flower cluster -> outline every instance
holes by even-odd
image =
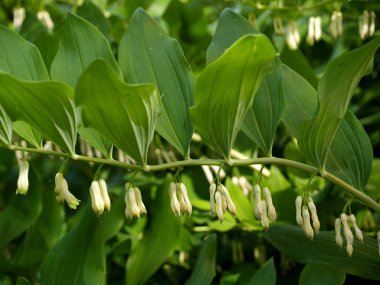
[[[171,203],[171,207],[174,214],[178,216],[182,215],[181,214],[185,215],[186,213],[191,216],[192,210],[192,205],[190,201],[188,196],[186,187],[183,183],[179,183],[171,182],[169,188],[169,194]]]
[[[80,201],[69,191],[67,182],[63,176],[62,172],[58,172],[55,177],[55,189],[54,191],[56,195],[56,198],[58,202],[62,202],[66,201],[69,207],[76,210],[77,205],[78,207]]]
[[[261,222],[264,229],[268,229],[269,227],[269,223],[270,221],[275,222],[277,217],[276,211],[272,201],[271,193],[267,187],[261,188],[257,183],[254,187],[254,212],[257,219],[261,219]],[[261,197],[262,191],[264,195],[264,199],[262,201]]]
[[[373,11],[369,12],[366,10],[364,10],[362,14],[359,18],[359,34],[361,39],[364,39],[368,37],[372,37],[374,34],[375,30],[375,26],[376,16],[374,12]]]
[[[125,196],[125,201],[126,205],[125,214],[128,220],[133,220],[131,219],[135,218],[139,219],[141,215],[146,215],[147,211],[143,202],[142,199],[141,193],[138,187],[134,186],[130,183],[126,183],[125,186],[126,191]]]
[[[307,238],[308,238],[312,240],[314,236],[314,230],[316,234],[317,233],[318,233],[320,229],[320,223],[318,218],[317,211],[316,207],[311,197],[307,197],[307,202],[304,206],[304,201],[302,197],[298,195],[295,201],[296,211],[296,221],[298,225],[302,228]],[[312,221],[312,226],[311,224]]]
[[[108,193],[106,182],[102,179],[98,181],[94,180],[91,185],[90,188],[91,203],[92,207],[93,210],[96,215],[99,216],[103,214],[104,210],[110,211],[111,207],[111,202]]]
[[[349,223],[351,223],[351,224],[354,229],[356,237],[357,237],[362,243],[364,238],[362,233],[360,229],[359,229],[357,225],[355,216],[352,214],[348,216],[346,214],[342,213],[340,216],[340,218],[336,218],[335,223],[336,242],[339,247],[343,247],[343,239],[341,235],[341,229],[343,224],[343,228],[344,236],[346,240],[346,250],[348,255],[351,256],[353,252],[353,245],[354,239]]]
[[[236,208],[231,198],[227,188],[222,184],[217,185],[214,183],[212,183],[209,188],[210,200],[210,209],[213,216],[217,216],[220,222],[223,222],[225,212],[226,212],[227,209],[233,216],[236,216]]]
[[[315,17],[310,17],[308,21],[308,31],[306,40],[309,45],[313,45],[314,43],[319,41],[321,38],[322,34],[321,21],[321,17],[317,16]]]

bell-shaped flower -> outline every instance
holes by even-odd
[[[98,182],[99,184],[100,191],[104,205],[104,208],[109,212],[111,208],[111,202],[108,193],[107,185],[104,179],[100,179]]]
[[[56,193],[56,198],[58,202],[61,202],[66,201],[69,207],[73,209],[77,209],[76,208],[79,204],[80,200],[79,200],[69,191],[67,182],[63,176],[62,172],[58,172],[55,177],[55,188],[54,192]]]
[[[29,185],[28,175],[29,169],[29,164],[27,160],[20,160],[19,163],[20,170],[19,172],[19,176],[17,184],[17,188],[16,193],[19,194],[25,195],[28,191]]]
[[[100,189],[98,181],[93,181],[90,187],[91,205],[94,212],[97,216],[99,216],[103,214],[105,206],[103,200]]]

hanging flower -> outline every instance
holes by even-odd
[[[19,176],[17,184],[17,187],[16,194],[20,194],[24,195],[27,194],[29,186],[28,174],[29,170],[29,164],[27,160],[23,159],[21,160],[19,160],[19,165],[20,169]]]
[[[99,216],[103,214],[105,206],[103,200],[100,189],[98,181],[93,181],[90,188],[91,204],[93,210],[97,216]]]
[[[109,212],[111,208],[111,202],[108,193],[107,185],[104,179],[101,179],[98,181],[101,195],[104,204],[104,208]]]
[[[61,202],[66,201],[69,207],[73,209],[77,209],[76,208],[79,204],[80,200],[79,200],[69,191],[67,182],[63,176],[62,172],[58,172],[55,177],[55,188],[54,192],[56,193],[56,198],[58,202]]]
[[[13,9],[13,27],[16,29],[22,28],[21,27],[24,21],[25,17],[25,8],[23,7],[17,7]]]
[[[343,16],[341,12],[339,11],[334,11],[331,17],[330,26],[329,25],[330,32],[333,38],[335,39],[342,35],[343,31]]]
[[[37,13],[37,17],[38,19],[42,24],[44,26],[49,30],[47,31],[52,31],[54,27],[54,23],[51,18],[49,13],[47,11],[43,10]]]
[[[298,49],[298,47],[300,43],[300,37],[296,22],[294,20],[290,20],[288,24],[286,37],[286,41],[289,48],[289,49],[294,50]]]

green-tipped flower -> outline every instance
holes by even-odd
[[[169,194],[171,203],[171,207],[174,214],[178,216],[180,216],[181,212],[181,207],[177,197],[176,190],[176,183],[172,182],[171,181],[169,188]]]
[[[309,211],[307,206],[302,206],[302,211],[303,225],[303,229],[305,233],[306,236],[311,240],[313,239],[314,233],[313,229],[310,222],[310,216]]]
[[[132,220],[134,218],[140,219],[140,210],[137,204],[135,194],[134,188],[130,183],[126,183],[125,187],[126,191],[125,196],[125,201],[126,205],[125,214],[128,220]]]
[[[216,214],[215,209],[216,207],[215,200],[216,184],[214,183],[212,183],[209,188],[210,200],[210,210],[213,216],[217,215]]]
[[[346,239],[347,243],[353,244],[353,235],[350,228],[348,224],[348,220],[347,215],[343,213],[342,215],[341,213],[341,220],[343,225],[344,235]]]
[[[261,204],[261,189],[259,185],[257,184],[255,185],[254,186],[254,210],[255,216],[257,219],[261,219],[261,214],[262,216],[263,210]]]
[[[93,181],[90,187],[91,205],[94,212],[97,216],[99,216],[103,214],[105,205],[104,204],[100,189],[98,181]]]
[[[55,188],[54,192],[56,193],[56,198],[58,202],[61,202],[66,201],[69,207],[73,209],[76,209],[80,202],[73,194],[69,191],[67,182],[63,176],[62,172],[58,172],[55,177]]]
[[[17,184],[17,187],[16,194],[20,194],[24,195],[27,194],[29,186],[28,174],[29,170],[29,165],[28,161],[23,159],[19,161],[19,165],[20,169],[19,176]]]
[[[341,235],[341,220],[340,218],[336,218],[335,221],[335,238],[337,245],[341,248],[343,245],[343,239]]]
[[[147,211],[143,202],[142,199],[141,193],[139,188],[138,187],[134,187],[134,191],[136,202],[138,209],[139,209],[140,215],[146,215],[147,213]]]
[[[316,233],[318,233],[320,229],[320,224],[317,213],[316,207],[311,197],[309,197],[308,202],[308,207],[310,211],[311,216],[314,229]]]
[[[263,190],[264,192],[264,196],[267,206],[268,212],[268,216],[272,222],[275,222],[277,217],[276,211],[272,201],[272,198],[269,189],[266,187],[265,186]]]
[[[98,181],[99,185],[100,191],[102,198],[102,199],[104,203],[104,208],[109,212],[111,208],[111,202],[108,193],[107,185],[103,178]]]
[[[298,225],[302,227],[304,222],[303,223],[302,212],[302,203],[303,205],[302,197],[298,195],[295,201],[296,211],[296,220]]]
[[[181,211],[182,213],[186,213],[189,215],[193,214],[192,213],[192,205],[190,201],[188,196],[186,187],[184,183],[177,183],[177,193],[180,201]]]
[[[219,190],[221,193],[223,200],[224,198],[225,203],[227,206],[228,211],[234,216],[236,216],[236,209],[235,205],[232,200],[229,193],[228,189],[223,185],[221,183],[221,188],[220,186]]]

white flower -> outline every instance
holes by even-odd
[[[20,170],[19,173],[19,178],[18,178],[16,194],[18,194],[18,193],[23,195],[27,194],[29,186],[28,174],[29,170],[29,164],[27,160],[20,160],[19,163]]]
[[[351,243],[347,243],[346,247],[346,251],[350,258],[352,256],[353,250],[353,245]]]
[[[136,203],[139,210],[139,214],[142,215],[146,215],[147,213],[147,211],[143,202],[142,199],[141,193],[138,187],[134,187],[134,191]]]
[[[320,228],[320,224],[317,213],[316,207],[311,197],[309,197],[308,202],[308,207],[310,211],[312,220],[313,226],[316,232],[317,233],[318,233]]]
[[[267,206],[266,202],[262,200],[261,202],[260,200],[261,208],[262,208],[261,221],[263,227],[266,231],[269,227],[269,221],[267,211]]]
[[[125,200],[126,205],[125,214],[128,220],[132,220],[134,218],[140,218],[140,210],[137,204],[135,194],[134,188],[130,183],[126,183],[125,188],[126,189]]]
[[[308,23],[308,27],[307,42],[309,45],[313,45],[315,41],[319,41],[322,35],[321,22],[321,18],[318,16],[314,17],[310,17]]]
[[[336,217],[335,224],[335,238],[336,242],[339,247],[342,247],[343,243],[343,239],[341,235],[341,219],[337,218]]]
[[[223,185],[221,185],[221,187],[219,189],[222,195],[222,196],[226,203],[228,211],[234,216],[236,216],[236,209],[235,205],[232,200],[229,193],[227,188]]]
[[[343,225],[345,238],[346,238],[347,243],[353,244],[353,235],[349,226],[348,223],[347,215],[343,213],[342,215],[341,213],[341,220]]]
[[[316,41],[319,41],[321,39],[322,35],[321,18],[322,17],[317,16],[316,18],[315,16],[314,24],[315,34],[314,36]]]
[[[173,182],[171,182],[169,188],[169,194],[171,203],[171,207],[174,214],[178,216],[180,216],[181,212],[180,204],[177,197],[176,192],[176,184]]]
[[[191,215],[192,211],[192,205],[190,201],[188,196],[186,187],[184,183],[177,183],[177,192],[179,199],[182,213],[186,213],[189,215]]]
[[[334,39],[335,39],[342,35],[343,31],[342,23],[343,21],[343,16],[341,12],[339,11],[334,11],[331,17],[330,27],[329,27],[331,35],[332,35]]]
[[[307,206],[302,206],[302,211],[303,225],[303,229],[305,233],[306,236],[311,240],[313,239],[314,233],[313,229],[311,226],[310,220],[310,216],[309,211]]]
[[[296,219],[297,223],[299,226],[303,226],[302,209],[301,211],[302,205],[302,198],[301,196],[297,196],[296,201],[295,199],[296,213]]]
[[[93,181],[90,187],[91,205],[94,212],[97,216],[99,216],[103,214],[105,205],[104,204],[100,189],[98,181]]]
[[[220,192],[218,190],[215,194],[215,200],[217,208],[217,212],[216,213],[220,222],[222,223],[224,218],[223,203],[223,199]]]
[[[107,185],[103,178],[98,181],[99,185],[100,191],[102,198],[102,199],[104,203],[104,208],[109,212],[111,208],[111,202],[108,194]]]
[[[362,14],[359,18],[359,34],[361,39],[365,39],[369,34],[369,29],[370,31],[369,24],[369,14],[367,10],[364,10]]]
[[[359,229],[357,225],[355,216],[352,214],[348,217],[352,224],[354,228],[356,236],[362,243],[363,241],[363,237],[364,239],[362,231]]]
[[[215,214],[215,200],[216,184],[214,183],[212,183],[209,188],[210,200],[210,209],[213,216],[215,216],[216,212]]]
[[[260,219],[263,212],[263,210],[261,204],[261,189],[259,185],[257,184],[255,185],[254,186],[254,212],[257,219]]]
[[[37,17],[38,19],[42,24],[44,26],[50,31],[54,28],[54,24],[51,18],[49,13],[47,11],[43,10],[37,13]]]
[[[18,7],[13,9],[13,26],[15,29],[19,29],[22,25],[24,21],[25,17],[25,8],[21,7]]]
[[[80,201],[69,191],[67,182],[63,176],[62,172],[58,172],[55,177],[55,188],[54,192],[56,193],[56,198],[58,202],[61,202],[66,201],[69,207],[76,210],[77,205],[78,207]]]
[[[276,217],[277,217],[275,208],[273,204],[271,195],[269,189],[266,187],[264,187],[263,192],[264,190],[264,195],[267,206],[268,211],[268,215],[271,221],[274,222],[276,221]]]
[[[286,41],[289,48],[289,49],[294,50],[296,50],[297,49],[300,42],[300,37],[296,22],[292,20],[291,20],[288,25],[286,37]]]
[[[374,35],[375,31],[375,29],[376,15],[374,11],[371,11],[370,16],[370,21],[369,32],[369,36],[372,37]]]

